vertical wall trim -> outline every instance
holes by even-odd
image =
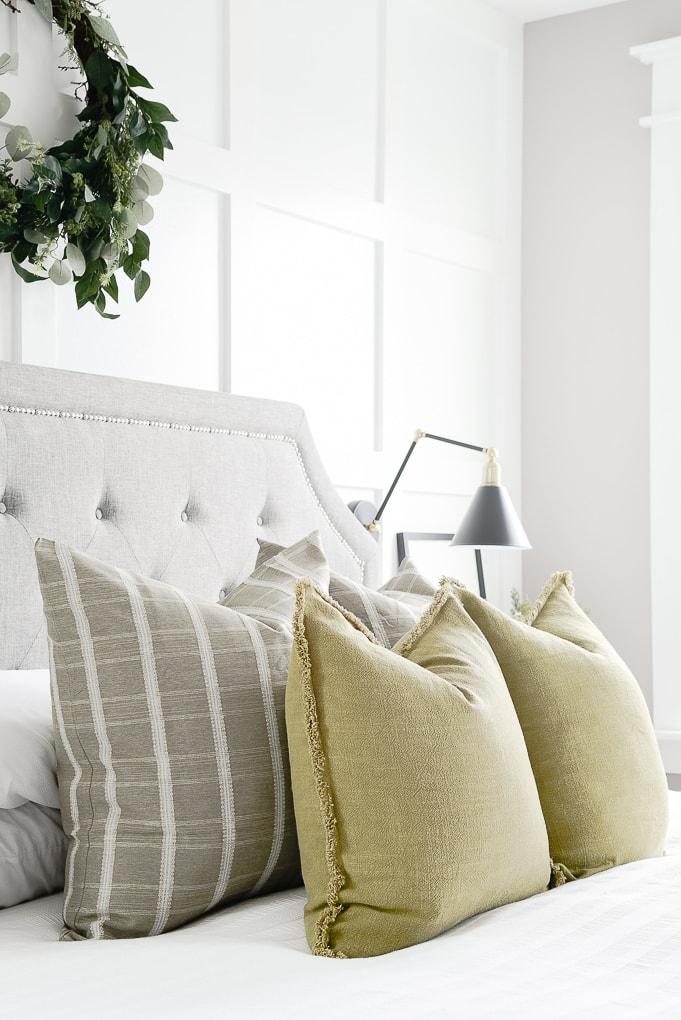
[[[227,393],[231,392],[231,275],[231,201],[229,196],[221,195],[219,200],[220,224],[218,259],[218,279],[220,283],[217,296],[218,308],[218,326],[220,334],[218,342],[218,388]]]
[[[681,170],[681,37],[632,48],[631,55],[652,67],[652,115],[641,119],[641,125],[651,130],[650,287],[650,533],[653,714],[667,773],[681,772],[681,693],[678,683],[678,652],[679,576],[681,572],[681,554],[674,538],[678,524],[679,479],[675,466],[678,459],[678,442],[673,423],[678,420],[678,382],[681,365],[678,337],[681,326],[681,301],[678,284],[681,268],[681,206],[678,181]]]
[[[387,0],[379,0],[378,9],[378,50],[377,54],[376,137],[375,176],[375,200],[381,203],[385,201],[386,141],[387,71]]]
[[[384,260],[384,244],[376,241],[375,248],[375,321],[374,344],[374,431],[373,444],[376,451],[382,451],[384,446],[384,306],[385,281]]]

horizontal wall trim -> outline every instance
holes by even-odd
[[[653,127],[671,124],[677,124],[681,123],[681,110],[676,110],[663,113],[645,116],[639,119],[639,125],[643,127]]]
[[[638,45],[630,48],[630,55],[638,59],[645,64],[650,64],[659,59],[675,55],[681,52],[681,36],[678,36],[650,43]]]

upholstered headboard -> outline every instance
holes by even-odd
[[[332,569],[374,584],[378,569],[375,543],[348,511],[325,473],[302,409],[293,404],[0,362],[0,668],[33,668],[47,666],[46,640],[33,549],[37,537],[59,539],[115,564],[164,581],[215,601],[249,573],[255,563],[258,536],[287,545],[318,528]]]

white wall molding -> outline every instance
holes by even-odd
[[[21,300],[2,351],[47,364],[295,400],[304,406],[333,479],[345,492],[374,493],[379,502],[416,428],[501,447],[507,484],[518,502],[520,471],[519,403],[520,153],[522,102],[522,26],[479,0],[232,0],[205,0],[200,23],[188,21],[178,0],[108,0],[107,9],[133,64],[150,77],[157,97],[179,117],[169,128],[174,147],[158,167],[166,179],[151,224],[150,292],[135,306],[121,281],[121,319],[105,324],[89,309],[77,312],[72,291],[18,285]],[[425,451],[394,498],[383,539],[385,573],[394,566],[394,530],[453,531],[482,466],[465,452]],[[20,59],[36,79],[37,53],[48,68],[41,86],[63,119],[75,103],[52,78],[49,33],[34,10],[24,39],[17,37]],[[520,587],[520,559],[510,553],[501,568],[490,567],[490,596],[506,609],[512,586]],[[16,80],[17,110],[32,114],[39,100],[20,75]],[[0,10],[0,37],[16,27],[7,12]],[[152,45],[162,23],[164,46]],[[0,276],[0,302],[9,284]]]
[[[675,466],[679,457],[679,380],[681,376],[681,352],[678,345],[681,332],[681,243],[681,58],[681,36],[632,48],[631,55],[652,68],[652,112],[640,122],[651,131],[651,184],[650,371],[651,604],[652,608],[653,715],[667,772],[681,773],[681,688],[678,682],[678,622],[681,609],[681,549],[677,541],[679,501],[681,497],[681,483]]]

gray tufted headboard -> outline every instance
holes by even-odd
[[[258,536],[287,545],[318,528],[332,569],[374,584],[378,569],[375,543],[348,511],[325,473],[302,409],[292,404],[0,362],[0,669],[46,667],[47,649],[33,550],[37,537],[59,539],[118,565],[164,581],[215,601],[249,573],[255,563]]]

